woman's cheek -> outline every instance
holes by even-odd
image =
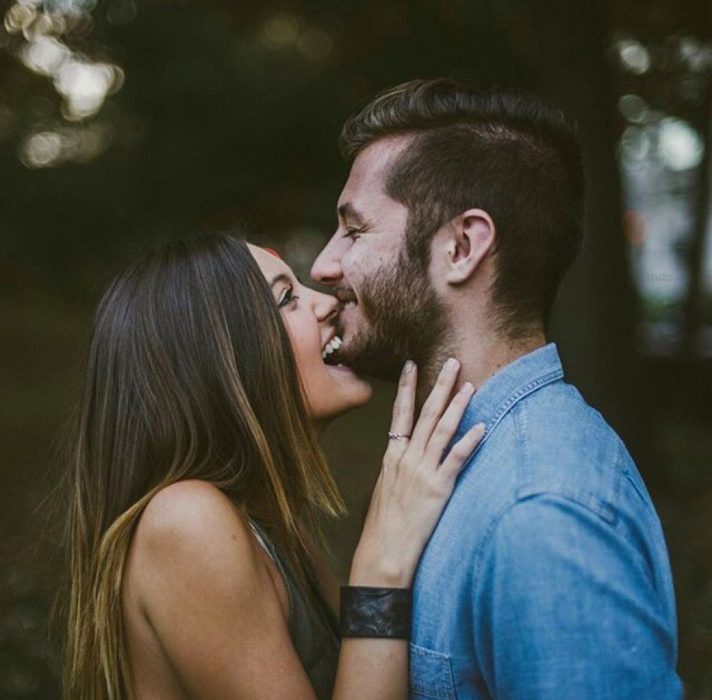
[[[297,367],[303,379],[305,378],[304,373],[311,362],[310,356],[314,351],[304,333],[300,329],[300,324],[296,323],[291,319],[286,325]]]

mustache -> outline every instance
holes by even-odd
[[[356,295],[352,289],[343,287],[339,287],[332,290],[334,295],[341,304],[358,301]]]

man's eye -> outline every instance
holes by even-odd
[[[347,227],[345,237],[355,240],[359,237],[360,234],[364,232],[364,228]]]
[[[298,300],[299,297],[294,295],[292,287],[288,287],[282,294],[279,299],[278,304],[278,308],[282,308],[287,305],[294,301]]]

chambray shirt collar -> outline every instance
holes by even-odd
[[[563,369],[555,342],[549,343],[520,357],[490,377],[474,394],[465,412],[455,439],[462,437],[469,428],[480,422],[485,424],[485,434],[479,445],[478,450],[487,439],[498,423],[517,402],[542,386],[563,378]]]

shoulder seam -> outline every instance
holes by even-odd
[[[515,392],[509,395],[499,406],[495,414],[489,421],[486,426],[484,435],[473,454],[477,454],[501,421],[509,412],[511,408],[517,404],[523,399],[537,390],[554,382],[563,380],[564,375],[562,369],[556,369],[538,377],[520,388]]]

